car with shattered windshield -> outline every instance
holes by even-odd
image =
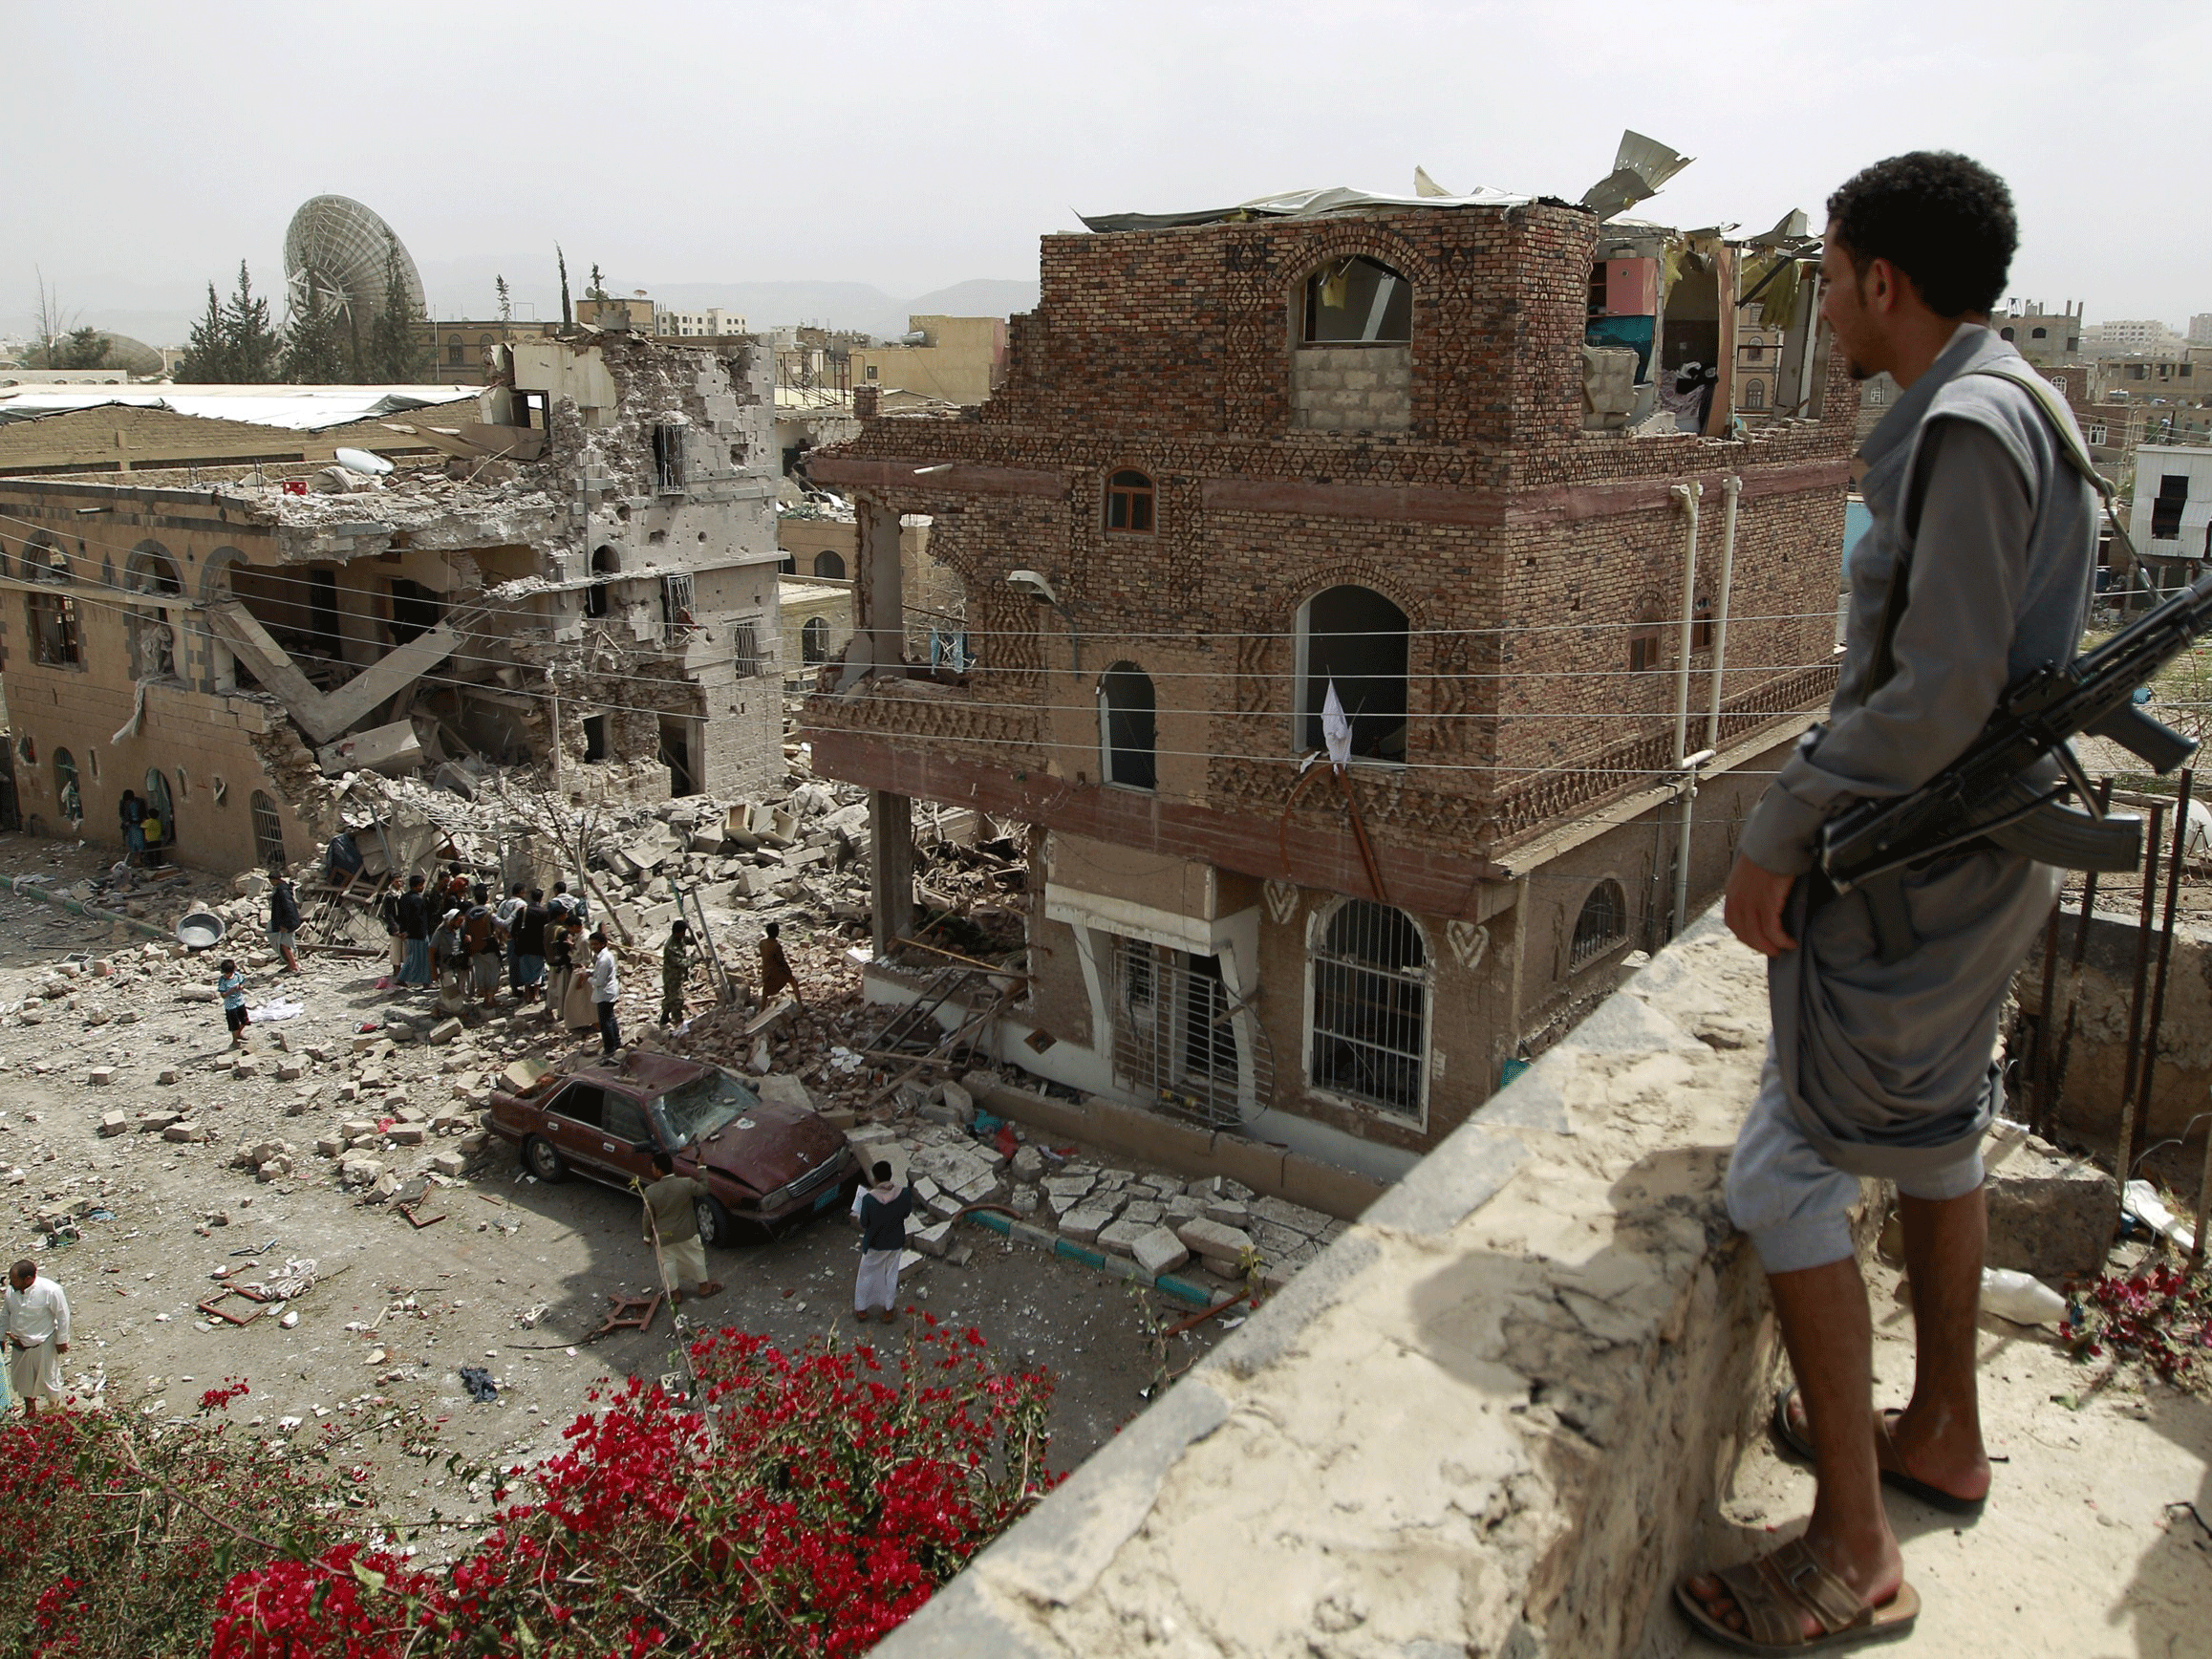
[[[718,1066],[642,1049],[633,1049],[565,1077],[549,1075],[529,1091],[494,1091],[486,1122],[492,1132],[517,1145],[524,1167],[542,1181],[557,1182],[573,1174],[621,1188],[655,1180],[654,1153],[666,1152],[679,1174],[697,1176],[709,1190],[697,1206],[701,1239],[710,1245],[765,1239],[821,1214],[843,1215],[860,1182],[860,1165],[841,1131],[808,1109],[764,1101],[739,1077]]]

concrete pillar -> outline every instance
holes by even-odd
[[[872,872],[872,928],[878,958],[891,956],[895,939],[912,936],[914,856],[911,798],[884,790],[870,791],[870,821]]]

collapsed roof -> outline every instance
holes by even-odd
[[[0,422],[32,420],[103,406],[159,407],[183,415],[310,432],[408,410],[437,407],[482,397],[483,388],[453,385],[171,385],[139,387],[107,385],[32,385],[0,388]]]

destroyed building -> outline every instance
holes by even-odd
[[[1796,215],[1759,238],[1612,218],[1648,191],[1619,173],[1585,205],[1497,195],[1307,193],[1211,212],[1088,220],[1089,232],[1042,238],[1041,305],[1013,323],[1006,380],[981,408],[955,418],[877,414],[855,442],[809,458],[814,481],[852,493],[858,515],[854,636],[804,708],[816,770],[875,790],[876,935],[885,957],[915,929],[904,866],[913,801],[938,802],[1036,826],[1023,995],[987,1038],[992,1053],[1078,1090],[1361,1163],[1428,1149],[1613,984],[1623,959],[1664,942],[1722,884],[1742,820],[1833,686],[1837,548],[1857,398],[1818,322],[1818,251]],[[923,655],[898,529],[914,513],[932,519],[931,556],[960,588],[961,657]],[[1735,331],[1750,294],[1778,349],[1761,408],[1739,408]],[[938,956],[871,968],[871,996],[914,998]]]
[[[353,770],[527,765],[548,790],[577,803],[747,791],[783,776],[769,356],[747,341],[697,348],[587,329],[568,338],[520,339],[497,347],[496,382],[465,402],[353,420],[335,465],[212,466],[0,479],[0,664],[16,792],[27,827],[118,843],[121,791],[149,800],[175,858],[221,867],[305,857],[334,827],[335,779]]]

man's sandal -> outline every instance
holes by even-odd
[[[1685,1580],[1676,1584],[1676,1599],[1685,1617],[1707,1638],[1734,1650],[1756,1655],[1788,1656],[1837,1650],[1864,1644],[1901,1639],[1911,1632],[1920,1611],[1918,1592],[1905,1584],[1879,1605],[1867,1604],[1817,1561],[1799,1539],[1746,1564],[1706,1574],[1718,1582],[1743,1616],[1744,1628],[1734,1630],[1708,1611]],[[1821,1628],[1816,1636],[1804,1634],[1804,1614],[1811,1613]]]
[[[1879,1478],[1885,1484],[1948,1514],[1977,1517],[1986,1507],[1987,1496],[1968,1498],[1923,1482],[1901,1470],[1884,1466],[1879,1469]],[[1794,1455],[1808,1464],[1815,1462],[1815,1451],[1809,1437],[1798,1430],[1788,1410],[1799,1391],[1793,1385],[1777,1392],[1771,1424],[1777,1439]],[[1889,1424],[1901,1413],[1893,1409],[1881,1413],[1886,1437]]]

